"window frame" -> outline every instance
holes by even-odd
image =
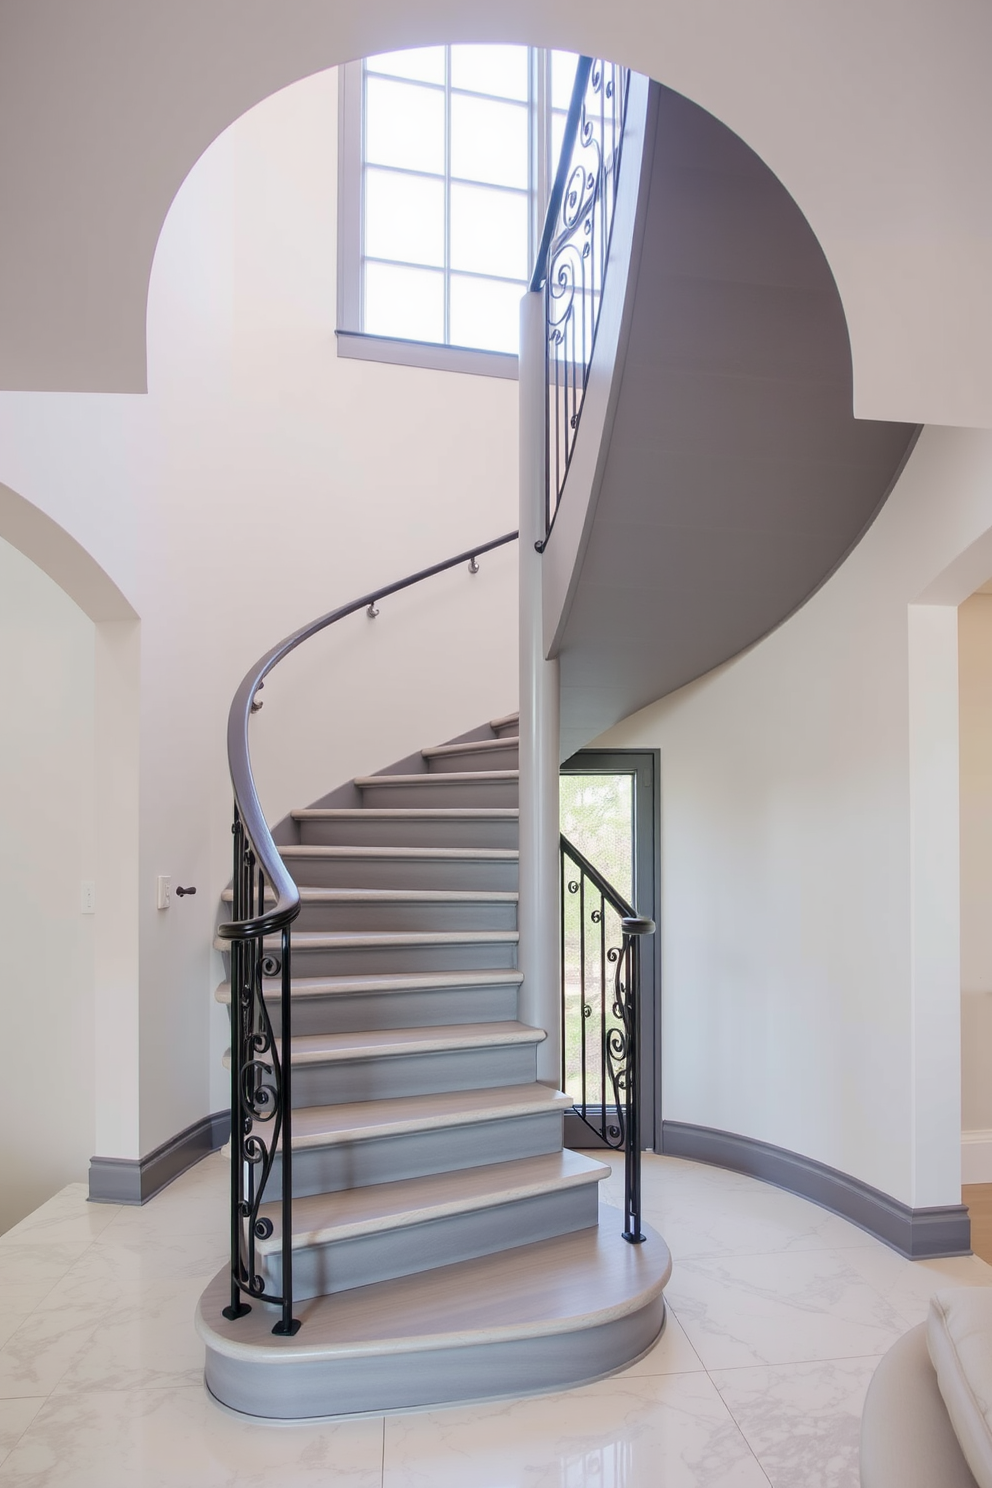
[[[363,123],[363,59],[338,67],[339,92],[338,105],[337,356],[341,357],[517,380],[519,358],[513,353],[365,333],[361,326]],[[529,136],[531,212],[528,261],[532,264],[543,223],[551,183],[550,146],[552,131],[550,100],[550,52],[530,47],[531,96]],[[526,283],[521,288],[521,298],[526,292]]]

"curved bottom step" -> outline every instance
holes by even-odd
[[[257,1302],[248,1316],[230,1323],[221,1313],[229,1298],[228,1271],[222,1271],[202,1294],[195,1321],[206,1346],[206,1384],[215,1397],[234,1410],[260,1417],[296,1419],[388,1410],[561,1389],[611,1373],[641,1355],[660,1333],[665,1314],[663,1291],[671,1271],[671,1256],[663,1239],[647,1225],[643,1244],[630,1245],[621,1238],[621,1214],[606,1208],[599,1226],[489,1256],[304,1302],[295,1309],[304,1326],[294,1338],[277,1338],[270,1331],[279,1314]]]

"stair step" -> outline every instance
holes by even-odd
[[[294,925],[294,938],[308,932],[363,931],[469,931],[512,930],[516,928],[518,895],[514,892],[483,889],[435,889],[320,887],[300,886],[301,912]],[[222,896],[225,902],[233,903],[233,891],[227,888]],[[267,902],[275,903],[275,896],[269,891]]]
[[[399,850],[418,848],[441,851],[469,850],[489,854],[499,850],[516,850],[519,812],[513,807],[448,807],[429,808],[309,808],[292,811],[292,819],[300,824],[301,844],[338,846],[350,850]]]
[[[440,890],[456,888],[466,891],[517,892],[519,856],[516,850],[481,848],[456,848],[317,845],[309,844],[280,848],[281,855],[294,879],[300,886],[397,889],[418,888]]]
[[[454,772],[471,770],[486,771],[499,768],[516,770],[518,766],[518,740],[514,738],[497,738],[461,742],[422,749],[421,753],[428,764],[428,770],[432,773]]]
[[[500,737],[508,737],[517,736],[519,732],[519,711],[494,720],[490,720],[489,726],[493,733]]]
[[[483,1024],[447,1025],[436,1028],[381,1030],[364,1030],[346,1033],[293,1036],[292,1053],[294,1066],[317,1063],[326,1064],[499,1046],[514,1044],[533,1046],[547,1038],[545,1031],[514,1021]]]
[[[426,1028],[293,1035],[292,1050],[294,1108],[311,1108],[319,1104],[344,1104],[523,1084],[536,1078],[536,1046],[546,1038],[544,1031],[511,1020],[504,1023],[457,1025]]]
[[[294,933],[292,939],[293,970],[302,976],[366,973],[429,971],[515,967],[518,936],[517,930],[496,929],[475,931],[317,932]],[[280,949],[279,937],[270,937],[265,943],[267,951],[276,955]],[[218,942],[218,949],[228,949],[226,942]]]
[[[564,1151],[533,1158],[319,1195],[298,1200],[293,1207],[294,1295],[299,1299],[328,1294],[559,1235],[597,1223],[599,1183],[611,1174],[611,1167],[577,1153]],[[255,1244],[267,1288],[277,1296],[282,1288],[282,1205],[262,1205],[259,1217],[270,1222],[273,1233]]]
[[[549,1153],[561,1149],[562,1113],[572,1105],[568,1096],[535,1081],[512,1086],[443,1092],[301,1108],[293,1113],[293,1196],[330,1192]],[[277,1152],[270,1177],[271,1194],[277,1193],[280,1180],[280,1156]]]
[[[566,1388],[610,1373],[647,1350],[665,1321],[663,1291],[671,1271],[671,1256],[661,1237],[645,1224],[645,1243],[630,1246],[620,1238],[621,1215],[603,1206],[599,1226],[474,1259],[303,1302],[294,1311],[304,1326],[294,1338],[273,1337],[274,1310],[256,1303],[248,1315],[232,1322],[221,1315],[230,1298],[230,1276],[225,1267],[203,1293],[197,1313],[197,1328],[207,1348],[206,1382],[213,1395],[232,1408],[253,1415],[287,1419],[403,1408]]]
[[[293,1023],[295,1034],[321,1033],[492,1022],[516,1018],[518,990],[523,974],[511,969],[299,978],[292,979]],[[275,978],[263,980],[263,991],[276,1034],[281,1032],[280,1013],[281,981]],[[230,1005],[230,985],[227,981],[217,988],[216,999]]]
[[[354,783],[361,792],[366,805],[373,807],[389,806],[404,807],[446,806],[503,807],[517,806],[519,772],[515,770],[478,770],[437,773],[382,775],[356,778]]]

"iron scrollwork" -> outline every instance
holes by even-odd
[[[232,1096],[231,1301],[223,1314],[231,1320],[245,1315],[251,1308],[245,1297],[278,1306],[283,1313],[272,1332],[292,1336],[301,1326],[292,1316],[291,1209],[291,1148],[289,1070],[282,1054],[289,1051],[289,1022],[285,1005],[289,993],[290,934],[288,925],[282,929],[279,955],[264,948],[264,930],[231,940]],[[264,911],[265,881],[237,811],[234,823],[234,909],[236,921],[251,922]],[[264,1200],[272,1201],[274,1189],[282,1199],[283,1246],[281,1290],[278,1295],[268,1291],[257,1251],[257,1242],[270,1239],[275,1230],[271,1216],[260,1212]],[[282,1039],[277,1041],[271,1014],[265,999],[263,977],[283,978]],[[274,1171],[278,1159],[281,1169],[277,1179]]]
[[[610,1149],[625,1152],[625,1240],[635,1243],[642,1239],[640,1212],[640,1056],[639,1051],[640,939],[654,932],[654,922],[641,917],[564,835],[561,839],[562,905],[561,943],[562,1051],[562,1089],[572,1089],[573,1110]],[[621,944],[609,944],[618,930]]]
[[[534,287],[544,287],[546,331],[547,443],[547,532],[553,523],[568,470],[581,413],[597,329],[612,231],[630,72],[603,59],[580,58],[551,204],[545,236],[546,258],[538,263]]]

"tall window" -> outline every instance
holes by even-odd
[[[346,70],[342,152],[341,328],[365,338],[516,355],[519,303],[530,276],[574,80],[575,55],[512,46],[454,45],[382,54]],[[413,360],[408,346],[401,359]]]

